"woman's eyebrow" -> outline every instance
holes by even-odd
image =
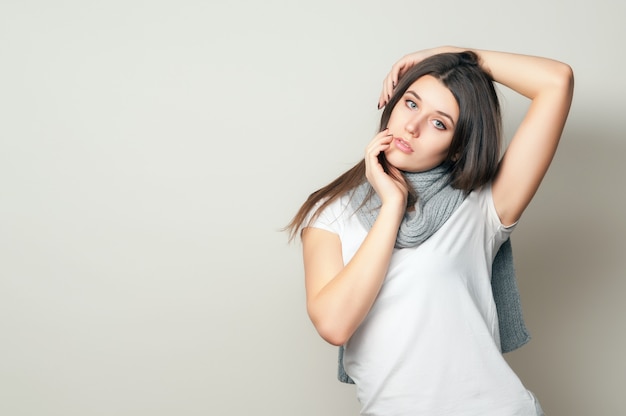
[[[453,127],[455,127],[455,124],[453,118],[448,114],[444,112],[439,110],[435,110],[436,112],[437,113],[449,119],[449,120]],[[422,100],[420,96],[415,92],[412,90],[407,90],[406,92],[409,94],[413,95],[416,99],[417,100],[421,102]]]

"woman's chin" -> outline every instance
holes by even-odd
[[[409,164],[404,161],[398,160],[395,158],[387,156],[386,158],[389,165],[390,165],[401,171],[405,172],[409,172],[413,173],[422,171],[425,170],[420,167],[413,164]]]

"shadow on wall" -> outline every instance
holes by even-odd
[[[616,125],[613,130],[590,131],[570,125],[546,179],[514,234],[513,241],[525,315],[533,340],[529,345],[507,356],[508,360],[530,390],[538,395],[546,414],[577,416],[626,414],[626,405],[622,398],[626,377],[626,361],[623,357],[626,346],[624,318],[626,314],[626,253],[624,241],[626,230],[626,183],[626,146]],[[589,122],[587,126],[597,126],[598,122]]]

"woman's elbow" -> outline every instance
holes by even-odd
[[[334,328],[324,328],[320,326],[316,326],[317,332],[324,340],[330,344],[335,346],[339,346],[344,345],[348,341],[349,337],[343,332]]]
[[[321,316],[317,315],[310,310],[309,311],[309,316],[317,332],[325,341],[333,345],[338,346],[344,345],[350,337],[351,333],[341,321],[335,318],[328,316]]]
[[[558,73],[558,81],[562,88],[566,90],[571,94],[573,90],[574,86],[574,73],[572,67],[565,63],[561,63]]]

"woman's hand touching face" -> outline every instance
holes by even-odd
[[[385,129],[376,135],[368,145],[365,153],[366,177],[383,204],[399,204],[405,207],[408,193],[408,189],[401,173],[398,169],[390,165],[388,167],[389,173],[386,172],[380,162],[379,155],[383,154],[390,146],[393,136],[389,129]]]

